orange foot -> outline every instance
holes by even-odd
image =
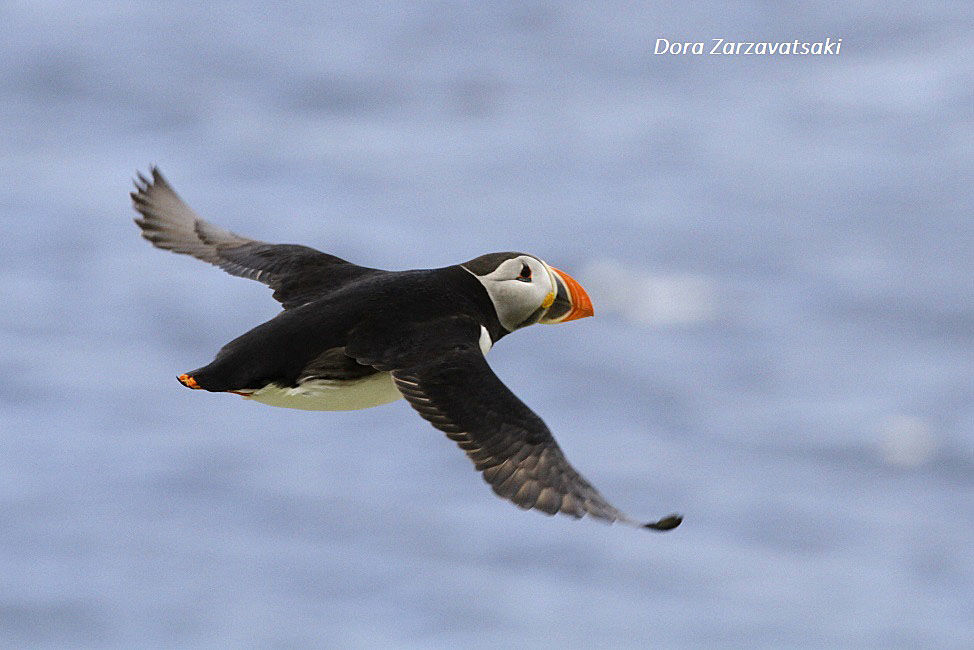
[[[184,385],[192,389],[200,389],[202,388],[196,381],[193,377],[187,374],[183,374],[178,377],[179,381]]]

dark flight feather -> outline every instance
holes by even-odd
[[[271,244],[243,237],[214,225],[202,219],[178,196],[158,169],[153,166],[150,180],[139,174],[135,183],[136,191],[131,193],[134,208],[142,215],[134,220],[142,230],[143,237],[159,248],[191,256],[219,267],[230,274],[259,281],[274,289],[274,296],[287,310],[322,296],[352,280],[381,271],[355,265],[335,256],[301,245]]]

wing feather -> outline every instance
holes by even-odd
[[[349,281],[382,271],[358,266],[337,257],[305,246],[285,244],[270,244],[238,235],[206,221],[199,216],[182,200],[157,168],[151,167],[151,180],[139,173],[135,182],[136,191],[131,193],[134,209],[141,214],[135,221],[142,230],[143,237],[159,248],[191,256],[219,267],[230,274],[262,282],[275,290],[274,296],[287,309],[303,304]]]
[[[675,515],[647,524],[635,521],[613,506],[583,477],[570,464],[544,422],[507,388],[490,369],[478,347],[474,343],[477,329],[466,326],[451,328],[449,324],[438,323],[425,326],[426,332],[437,332],[435,342],[426,334],[417,337],[401,336],[397,344],[407,347],[422,343],[424,350],[412,348],[398,355],[395,349],[363,351],[350,344],[347,351],[362,362],[368,359],[391,372],[396,385],[407,401],[420,415],[458,444],[496,494],[525,509],[535,509],[550,515],[560,513],[577,518],[588,516],[608,522],[618,522],[665,531],[677,526],[682,519]]]

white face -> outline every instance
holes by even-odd
[[[538,322],[555,299],[558,288],[553,273],[546,263],[529,255],[520,255],[502,262],[494,271],[482,276],[474,275],[484,285],[497,313],[500,323],[510,331]]]

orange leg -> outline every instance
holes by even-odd
[[[192,389],[201,389],[202,387],[198,384],[194,378],[187,374],[183,374],[178,377],[179,381],[184,385]]]

